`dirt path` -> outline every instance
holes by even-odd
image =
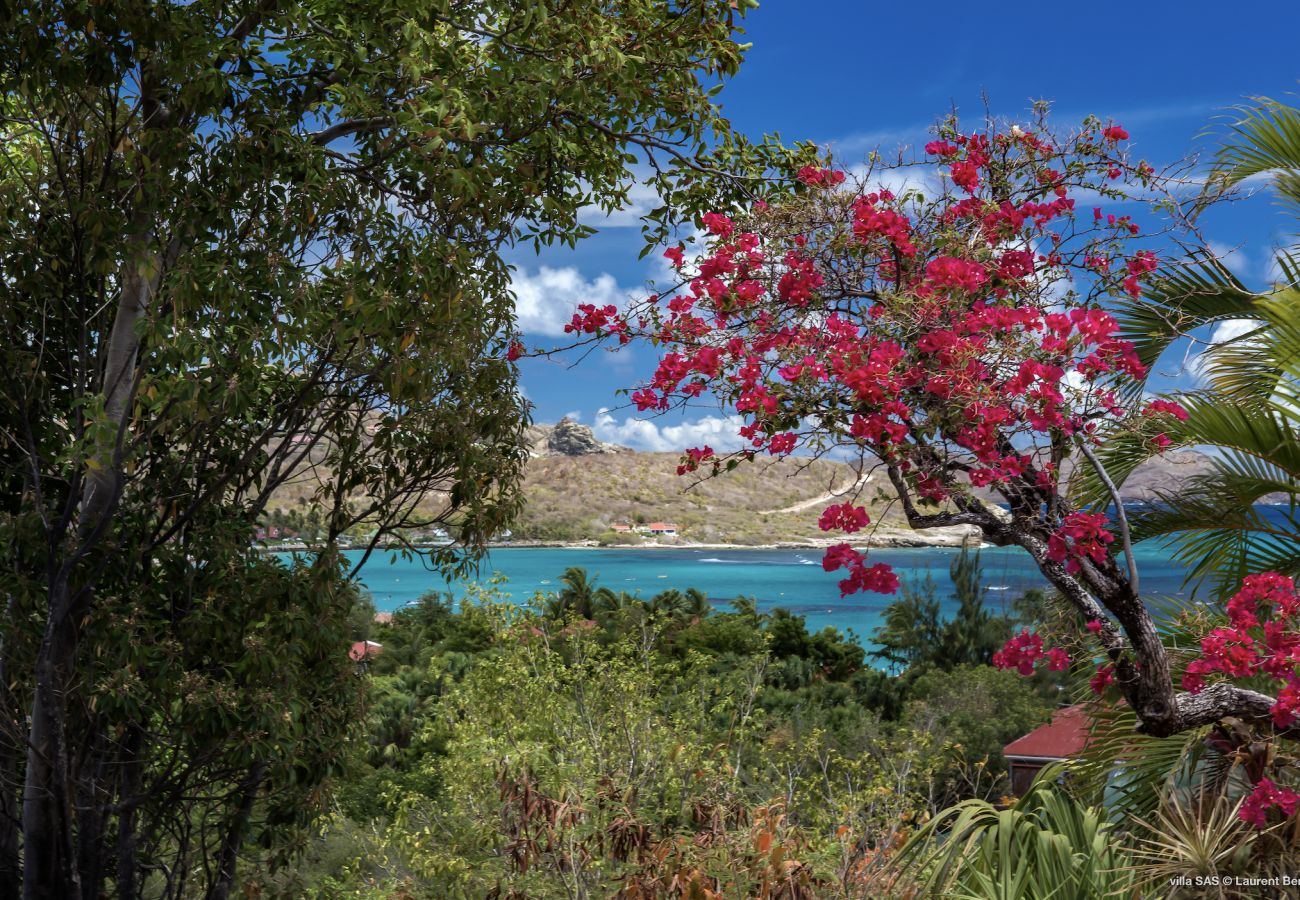
[[[829,492],[820,496],[794,504],[785,508],[760,511],[758,515],[767,515],[799,512],[827,501],[835,499],[860,489],[870,482],[872,477],[871,473],[864,473],[854,484],[841,490]]]

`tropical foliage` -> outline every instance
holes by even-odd
[[[453,608],[448,598],[431,594],[364,632],[384,648],[364,669],[370,688],[364,748],[339,786],[338,803],[302,862],[256,880],[260,889],[281,894],[403,892],[410,896],[691,896],[843,897],[894,880],[885,863],[910,831],[952,801],[997,797],[1007,790],[1001,745],[1045,720],[1052,704],[1015,675],[984,666],[891,677],[866,666],[863,648],[830,629],[810,634],[802,618],[780,609],[764,613],[742,598],[722,611],[697,592],[668,590],[646,600],[609,591],[583,569],[569,569],[554,592],[523,608],[505,605],[491,586]],[[892,692],[880,691],[882,677],[895,683]]]
[[[1225,262],[1206,250],[1191,254],[1139,297],[1122,300],[1118,313],[1122,334],[1130,338],[1143,361],[1151,365],[1183,337],[1214,341],[1195,357],[1194,366],[1206,386],[1178,398],[1187,414],[1161,428],[1173,444],[1215,448],[1214,470],[1176,493],[1167,492],[1134,523],[1137,537],[1163,537],[1172,553],[1192,566],[1193,578],[1207,581],[1225,598],[1248,573],[1270,570],[1300,576],[1300,528],[1296,516],[1300,466],[1300,262],[1295,247],[1276,250],[1269,285],[1260,291],[1247,286]],[[1264,178],[1294,222],[1300,221],[1300,109],[1270,100],[1240,110],[1217,156],[1203,203],[1208,204],[1222,193]],[[1109,439],[1100,455],[1118,484],[1152,451],[1137,435],[1151,431],[1149,427]]]
[[[1268,285],[1248,286],[1190,227],[1210,204],[1265,180],[1291,218],[1300,217],[1300,108],[1266,99],[1238,111],[1199,198],[1131,154],[1123,125],[1091,117],[1068,135],[1049,130],[1043,106],[1026,122],[940,123],[908,188],[872,160],[851,179],[808,146],[752,142],[732,130],[713,97],[743,59],[740,22],[753,0],[458,0],[228,4],[105,0],[7,5],[0,14],[0,745],[0,897],[394,896],[407,897],[1115,897],[1187,885],[1290,874],[1300,862],[1300,759],[1285,741],[1300,732],[1300,422],[1300,253],[1279,249]],[[520,512],[529,438],[508,254],[588,237],[587,211],[618,211],[641,185],[663,200],[644,220],[648,250],[662,244],[676,282],[635,309],[580,304],[566,330],[577,340],[649,341],[660,364],[631,398],[643,413],[714,396],[740,416],[741,450],[687,449],[678,475],[717,476],[759,457],[853,457],[854,494],[832,491],[818,528],[851,536],[881,525],[881,508],[917,529],[956,526],[1024,552],[1052,587],[997,615],[986,608],[975,550],[954,563],[952,615],[932,581],[905,585],[850,537],[825,550],[843,594],[903,592],[877,630],[873,668],[857,640],[741,597],[724,610],[686,587],[641,598],[569,568],[554,593],[507,605],[489,583],[458,603],[436,594],[379,622],[353,579],[375,543],[437,528],[457,537],[426,552],[439,572],[464,575]],[[1089,690],[1098,697],[1085,758],[1010,801],[1000,747]],[[1174,445],[1214,448],[1213,470],[1131,517],[1119,491],[1138,464]],[[1142,589],[1135,540],[1160,538],[1223,605],[1164,609]],[[310,503],[310,554],[277,561],[250,542],[278,494]],[[1191,341],[1200,388],[1176,397],[1147,395],[1152,366]],[[802,501],[758,513],[793,529]],[[344,534],[367,536],[361,563],[339,553]],[[526,526],[556,536],[573,526],[563,517]],[[697,253],[677,237],[698,224]],[[1160,257],[1172,233],[1184,258]]]
[[[1006,809],[978,800],[969,800],[952,807],[920,829],[902,850],[894,864],[908,869],[927,896],[1011,900],[1090,900],[1094,898],[1126,898],[1133,895],[1133,874],[1128,856],[1102,808],[1083,807],[1065,791],[1054,787],[1052,778],[1059,770],[1046,770],[1027,792]]]
[[[334,684],[338,635],[354,592],[334,550],[339,534],[362,522],[375,539],[442,522],[461,539],[429,554],[448,573],[464,568],[519,509],[528,409],[517,388],[514,306],[505,254],[516,245],[570,244],[591,233],[580,211],[621,207],[640,179],[669,201],[649,224],[652,233],[709,201],[765,190],[757,175],[794,157],[774,144],[755,145],[730,131],[710,92],[741,63],[738,27],[746,4],[722,0],[516,3],[511,0],[261,3],[115,1],[6,4],[0,12],[0,590],[0,684],[0,880],[31,897],[150,896],[228,895],[243,846],[284,843],[287,827],[318,809],[333,765],[299,740],[339,748],[355,715],[355,692]],[[250,586],[267,564],[248,543],[272,493],[292,481],[320,508],[319,555],[306,568]],[[267,727],[263,715],[284,709],[293,727]],[[180,709],[211,720],[172,730]],[[273,660],[284,666],[280,683],[261,668]]]

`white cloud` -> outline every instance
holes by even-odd
[[[570,321],[579,304],[589,303],[601,306],[612,304],[622,309],[634,293],[619,286],[615,278],[606,272],[589,281],[574,267],[552,268],[543,265],[535,274],[520,266],[512,275],[512,288],[517,297],[515,307],[518,325],[522,332],[535,335],[560,336],[564,334],[564,326]]]
[[[588,205],[581,208],[578,213],[579,221],[583,224],[597,228],[638,227],[642,224],[641,218],[657,207],[663,205],[663,200],[654,188],[642,182],[635,182],[628,191],[628,203],[621,208],[608,213],[596,205]]]
[[[848,172],[855,187],[860,187],[860,193],[869,193],[883,189],[887,190],[900,197],[908,190],[918,191],[931,201],[943,194],[943,175],[937,165],[928,163],[890,167],[876,167],[874,171],[866,165],[851,167]]]
[[[1264,278],[1265,282],[1271,286],[1283,284],[1286,279],[1280,261],[1280,256],[1272,250],[1267,250],[1263,264]],[[1291,252],[1293,257],[1300,248],[1296,247]]]
[[[928,138],[929,126],[920,124],[851,134],[827,142],[836,159],[846,160],[850,157],[864,158],[875,151],[886,155],[911,146],[924,143]]]
[[[1237,339],[1260,327],[1262,323],[1258,320],[1250,319],[1229,319],[1217,323],[1209,342],[1216,345]]]
[[[1188,364],[1188,370],[1198,381],[1204,379],[1208,374],[1208,368],[1212,359],[1211,353],[1214,347],[1238,339],[1260,327],[1261,321],[1252,319],[1229,319],[1217,322],[1208,342],[1211,347],[1193,357]]]
[[[1250,274],[1251,266],[1246,254],[1240,245],[1235,246],[1212,240],[1208,240],[1208,248],[1217,260],[1239,276],[1245,276]]]
[[[1237,183],[1237,188],[1253,192],[1271,187],[1275,178],[1279,173],[1279,169],[1268,169],[1251,174]]]
[[[709,235],[697,224],[684,224],[677,229],[672,239],[651,251],[648,278],[660,292],[666,292],[669,288],[689,280],[699,273],[693,261],[710,240]],[[675,247],[680,244],[684,246],[684,266],[679,271],[662,253],[669,247]]]
[[[921,164],[878,171],[868,182],[868,190],[881,188],[888,190],[899,197],[909,190],[917,190],[929,200],[933,200],[943,194],[943,178],[947,174],[933,164]]]
[[[620,444],[644,451],[680,453],[688,448],[708,445],[720,453],[738,449],[745,443],[738,433],[745,421],[739,416],[709,416],[675,425],[659,425],[654,420],[628,416],[620,421],[606,408],[601,408],[596,415],[592,431],[599,440]]]

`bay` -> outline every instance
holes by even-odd
[[[706,593],[715,607],[722,610],[737,596],[753,597],[763,612],[780,606],[805,617],[811,631],[828,626],[857,635],[864,643],[881,621],[881,613],[898,595],[856,594],[842,599],[838,587],[841,573],[822,570],[820,549],[710,549],[500,548],[491,549],[475,578],[450,582],[417,559],[403,559],[396,551],[376,551],[360,572],[361,583],[370,591],[377,611],[394,611],[429,591],[445,591],[460,600],[473,582],[484,583],[496,575],[505,580],[497,586],[511,602],[526,603],[536,594],[558,591],[560,575],[570,566],[583,567],[598,585],[648,598],[663,590],[696,588]],[[1026,589],[1045,586],[1044,580],[1026,553],[1018,548],[985,548],[981,552],[987,603],[998,611]],[[948,548],[871,549],[870,561],[889,563],[903,581],[932,576],[947,616],[956,606],[947,569],[959,551]],[[1146,596],[1188,596],[1184,586],[1185,570],[1157,546],[1140,545],[1136,550]]]

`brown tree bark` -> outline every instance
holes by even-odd
[[[37,659],[23,798],[23,900],[68,900],[81,894],[73,842],[75,827],[69,787],[69,768],[64,729],[66,716],[66,690],[71,674],[75,647],[70,622],[51,614]],[[56,584],[51,591],[52,607],[66,604],[67,586]]]
[[[254,763],[241,786],[242,795],[239,808],[229,827],[221,849],[218,865],[218,874],[207,895],[207,900],[229,900],[230,892],[233,887],[239,852],[250,821],[255,802],[264,777],[266,763],[259,761]]]

